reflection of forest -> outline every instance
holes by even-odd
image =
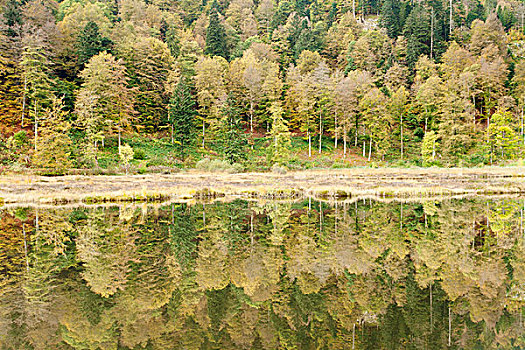
[[[163,207],[119,207],[88,209],[11,209],[0,212],[0,349],[237,349],[363,349],[520,348],[525,346],[521,307],[525,299],[525,248],[522,200],[448,200],[423,204],[359,202],[333,205],[317,202],[288,204],[271,202],[263,204],[243,201],[198,205],[176,204]]]

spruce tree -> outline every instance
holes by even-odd
[[[218,6],[215,0],[210,11],[210,15],[209,24],[206,33],[206,40],[205,53],[211,56],[220,56],[228,60],[229,54],[228,49],[226,41],[226,33],[224,28],[219,18],[218,11]]]
[[[170,116],[169,123],[171,124],[172,142],[176,142],[182,159],[186,159],[188,148],[194,140],[195,134],[195,126],[196,104],[191,92],[191,90],[184,78],[181,78],[174,91],[170,106]]]
[[[79,65],[83,66],[90,58],[94,56],[103,51],[109,50],[111,48],[112,44],[111,40],[102,36],[99,31],[98,25],[94,21],[89,21],[79,35],[77,40],[76,51]]]
[[[222,152],[228,162],[232,164],[246,159],[247,139],[241,127],[239,110],[235,105],[235,101],[232,94],[229,94],[226,104],[222,111],[223,115],[222,122]]]
[[[400,19],[399,21],[400,14],[398,0],[385,0],[382,6],[380,16],[380,22],[381,26],[387,30],[387,35],[391,38],[396,38],[400,33]]]
[[[407,63],[412,69],[419,58],[421,54],[430,55],[430,43],[431,39],[430,34],[430,15],[421,5],[417,5],[411,12],[406,21],[403,32],[404,35],[407,40]]]

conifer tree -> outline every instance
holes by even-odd
[[[219,18],[218,11],[218,6],[215,0],[211,8],[208,29],[207,27],[206,34],[206,40],[205,53],[211,56],[220,56],[226,59],[230,58],[227,45],[226,40],[226,33],[224,28]]]
[[[380,22],[381,26],[385,28],[389,37],[392,38],[396,38],[400,34],[399,7],[398,0],[385,0],[382,6],[380,16]]]
[[[174,91],[170,106],[170,118],[172,143],[176,142],[183,160],[187,154],[187,147],[190,146],[194,139],[195,133],[195,127],[196,103],[191,93],[190,88],[184,78],[181,78]]]
[[[417,5],[411,12],[407,19],[402,32],[407,40],[407,57],[406,57],[408,66],[413,68],[421,54],[430,55],[430,17],[428,12],[421,5]]]
[[[240,125],[240,117],[238,108],[235,105],[235,101],[232,95],[230,94],[227,99],[226,105],[223,109],[222,130],[223,130],[222,137],[222,151],[227,161],[232,164],[246,159],[247,139]]]
[[[78,59],[78,63],[82,66],[92,57],[103,51],[107,50],[111,47],[112,43],[110,39],[104,37],[100,34],[98,25],[94,21],[89,21],[79,35],[77,40],[76,51]]]

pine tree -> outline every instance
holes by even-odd
[[[218,6],[215,0],[210,12],[209,24],[206,33],[206,40],[205,53],[211,56],[220,56],[226,59],[230,58],[227,45],[226,40],[226,33],[224,28],[219,18],[218,11]]]
[[[247,139],[240,125],[240,117],[238,108],[235,105],[235,101],[231,93],[228,97],[226,104],[223,110],[222,128],[223,132],[222,143],[222,151],[227,161],[232,164],[246,159]]]
[[[195,126],[196,104],[189,87],[185,79],[181,78],[174,91],[170,106],[170,119],[172,138],[172,143],[176,141],[182,158],[183,160],[187,155],[187,149],[195,139]]]
[[[77,40],[76,51],[77,56],[79,65],[83,66],[90,58],[94,56],[103,51],[109,50],[112,45],[112,43],[110,39],[104,37],[100,34],[98,25],[94,21],[89,21],[79,35]]]

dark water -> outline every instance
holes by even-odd
[[[15,208],[0,210],[0,349],[455,349],[524,349],[525,331],[522,308],[525,301],[525,248],[522,200],[498,200],[468,199],[420,203],[383,203],[364,201],[332,204],[306,201],[297,203],[237,201],[222,203],[53,209]]]

